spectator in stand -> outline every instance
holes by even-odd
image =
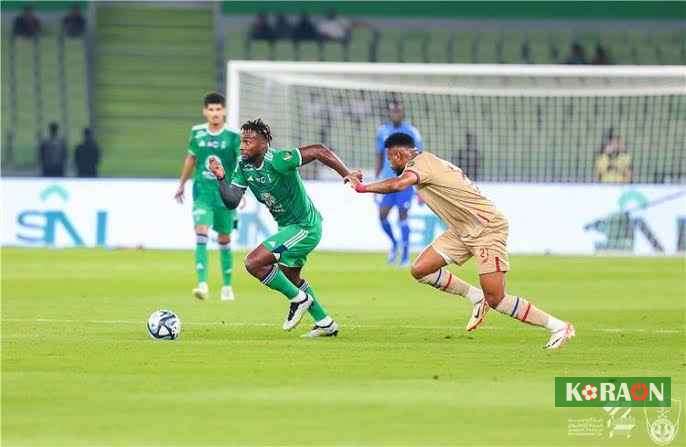
[[[273,27],[274,33],[276,39],[288,39],[292,38],[293,28],[285,14],[279,13],[276,17],[275,22]]]
[[[577,65],[584,64],[588,64],[585,55],[585,51],[583,47],[578,42],[574,42],[571,46],[571,50],[570,54],[565,62],[567,64]]]
[[[301,41],[305,41],[309,40],[314,41],[320,41],[321,37],[311,19],[307,13],[303,12],[300,17],[299,21],[295,26],[293,30],[293,38],[296,42]]]
[[[84,140],[76,147],[74,157],[75,164],[78,177],[97,177],[98,175],[97,171],[100,158],[100,149],[92,134],[91,128],[84,128]]]
[[[475,135],[469,132],[465,133],[465,147],[459,150],[456,157],[453,159],[453,163],[457,165],[469,179],[476,181],[478,178],[478,174],[481,163],[481,155],[478,149],[477,140]]]
[[[41,142],[39,149],[39,154],[38,158],[40,162],[42,177],[64,177],[65,173],[65,168],[67,157],[67,150],[65,140],[58,135],[59,127],[57,123],[53,122],[49,124],[49,137]]]
[[[317,25],[318,32],[322,39],[342,43],[350,42],[352,25],[350,21],[343,18],[338,17],[336,12],[334,9],[330,9],[327,13],[326,17]]]
[[[31,6],[27,6],[23,9],[23,13],[15,18],[13,25],[13,35],[17,37],[34,38],[41,32],[41,24],[39,18],[33,13],[33,9]]]
[[[268,20],[267,14],[261,11],[256,17],[255,22],[251,26],[249,33],[249,38],[252,40],[262,40],[272,42],[275,37],[274,31]]]
[[[84,34],[86,27],[86,20],[81,14],[79,5],[73,5],[70,13],[65,16],[62,21],[63,32],[66,36],[75,38],[80,37]]]
[[[594,65],[608,65],[611,63],[607,52],[605,48],[601,44],[597,44],[595,48],[595,52],[591,63]]]
[[[632,158],[626,149],[622,137],[618,135],[611,135],[606,144],[602,147],[602,151],[597,157],[595,163],[595,180],[604,183],[630,183],[632,179]]]

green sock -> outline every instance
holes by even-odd
[[[201,282],[207,282],[207,243],[208,239],[207,235],[197,234],[196,237],[196,247],[195,252],[196,270],[199,284]]]
[[[266,277],[262,281],[263,284],[274,290],[281,292],[286,298],[290,300],[294,298],[299,294],[300,290],[294,285],[290,281],[280,269],[275,264],[272,269]]]
[[[223,278],[223,286],[231,286],[232,282],[232,278],[233,258],[230,243],[223,244],[219,244],[220,259]]]
[[[308,310],[313,319],[317,322],[321,321],[328,316],[326,309],[322,306],[316,297],[312,289],[307,281],[303,281],[299,289],[304,291],[313,298],[313,303]]]

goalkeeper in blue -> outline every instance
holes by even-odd
[[[220,195],[227,208],[236,209],[248,187],[259,202],[267,207],[278,225],[278,232],[269,238],[248,254],[245,260],[246,270],[268,287],[281,293],[289,301],[289,308],[283,326],[284,330],[293,330],[307,311],[316,323],[305,337],[337,336],[339,329],[338,325],[322,306],[309,283],[300,276],[308,256],[319,243],[322,235],[322,218],[306,192],[298,171],[299,167],[316,160],[334,170],[347,182],[352,178],[361,179],[359,171],[351,172],[339,158],[328,148],[319,144],[283,149],[270,148],[272,137],[269,126],[261,119],[243,123],[241,130],[240,159],[229,183],[225,178],[225,172],[220,162],[209,167],[218,180]]]
[[[410,186],[402,190],[385,195],[378,201],[379,211],[379,217],[382,229],[391,242],[391,248],[388,257],[388,263],[393,264],[397,262],[402,266],[409,266],[409,258],[410,228],[407,220],[410,207],[415,194],[414,186]],[[385,122],[378,127],[376,135],[376,176],[378,180],[385,180],[396,176],[388,161],[385,141],[391,134],[402,133],[412,137],[416,148],[421,151],[423,147],[422,139],[419,132],[414,126],[404,119],[404,110],[401,102],[393,101],[388,104],[388,113],[389,121]],[[389,213],[394,207],[397,208],[400,242],[394,233],[388,218]]]

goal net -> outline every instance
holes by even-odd
[[[628,67],[402,64],[291,63],[231,61],[228,66],[229,123],[237,129],[244,120],[260,117],[272,126],[275,148],[320,142],[331,146],[348,164],[374,174],[376,160],[375,141],[377,127],[388,118],[388,103],[395,100],[403,104],[406,119],[420,131],[426,149],[460,166],[477,181],[510,182],[554,182],[683,183],[686,178],[686,67]],[[302,169],[305,179],[329,179],[327,170],[313,164]]]

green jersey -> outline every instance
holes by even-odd
[[[192,127],[187,148],[188,153],[196,157],[196,165],[193,177],[193,200],[204,204],[210,207],[224,207],[216,185],[216,179],[208,167],[211,160],[217,160],[224,166],[225,172],[230,173],[234,171],[240,152],[240,135],[224,127],[217,133],[211,133],[206,122]]]
[[[302,157],[299,149],[275,149],[269,148],[265,154],[262,166],[256,167],[241,160],[238,163],[231,182],[241,188],[250,188],[257,200],[267,206],[280,228],[290,225],[313,226],[320,224],[322,219],[319,213],[306,192],[297,168],[302,164]]]

